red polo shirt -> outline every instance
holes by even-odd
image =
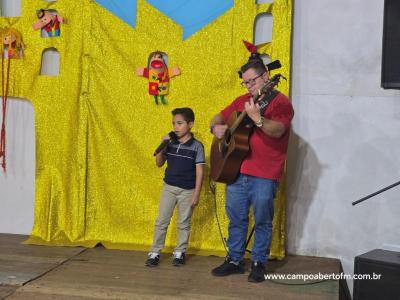
[[[268,137],[261,129],[254,126],[254,130],[250,137],[249,143],[250,151],[242,163],[240,171],[243,174],[279,181],[282,175],[287,152],[290,128],[291,121],[294,115],[293,108],[288,98],[283,93],[279,93],[268,106],[264,114],[265,118],[283,123],[286,129],[285,133],[279,138]],[[244,112],[244,104],[249,101],[252,94],[248,93],[237,98],[220,113],[226,122],[234,111]]]

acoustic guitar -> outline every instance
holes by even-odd
[[[238,112],[233,112],[230,116],[227,122],[228,128],[221,140],[215,137],[211,146],[210,165],[211,172],[210,176],[213,181],[224,183],[232,183],[237,177],[239,173],[241,165],[249,150],[249,138],[253,130],[254,122],[249,122],[250,118],[247,117],[247,113],[243,111],[238,116]],[[265,110],[266,107],[274,97],[270,97],[273,92],[273,88],[279,83],[281,77],[284,77],[280,74],[276,74],[263,86],[253,98],[254,103],[258,103]],[[264,98],[260,101],[258,100]]]

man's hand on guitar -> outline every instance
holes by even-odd
[[[221,139],[224,135],[227,129],[228,129],[228,125],[224,124],[220,124],[218,125],[213,125],[212,129],[212,133],[219,139]]]
[[[245,110],[247,114],[254,122],[258,122],[260,119],[260,109],[259,104],[255,103],[254,102],[253,98],[250,98],[250,101],[245,103]]]

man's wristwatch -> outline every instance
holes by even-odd
[[[264,121],[264,117],[260,117],[260,120],[257,122],[255,122],[256,127],[257,127],[261,128],[263,125]]]

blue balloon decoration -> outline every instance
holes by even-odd
[[[137,1],[135,0],[97,0],[95,1],[113,14],[121,19],[130,25],[135,28],[136,24],[137,6]]]
[[[148,3],[153,6],[181,26],[184,30],[183,35],[184,40],[210,23],[215,20],[233,6],[233,0],[147,0]]]

